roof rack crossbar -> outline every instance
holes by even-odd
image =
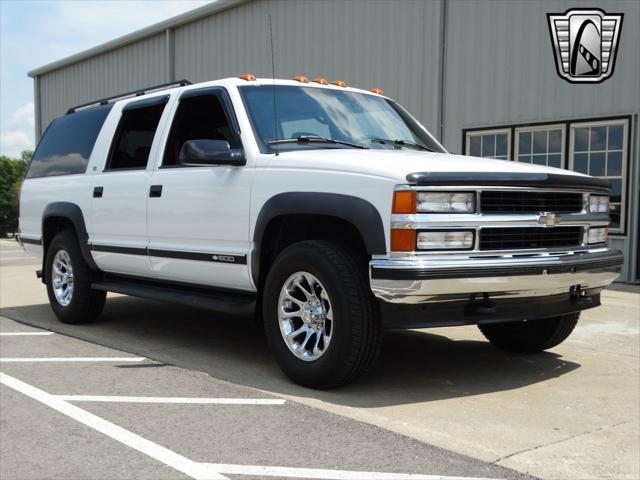
[[[105,105],[116,100],[118,100],[130,97],[139,96],[156,91],[170,88],[184,86],[193,84],[187,79],[183,79],[178,81],[166,83],[149,87],[143,89],[121,94],[75,106],[69,109],[65,114],[69,114],[79,110],[93,106],[101,105]]]

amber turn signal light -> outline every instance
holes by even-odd
[[[409,190],[400,190],[394,192],[393,200],[392,213],[397,214],[411,214],[416,213],[416,195],[415,191]]]
[[[416,246],[416,230],[410,229],[391,229],[391,251],[396,252],[410,252],[415,250]]]

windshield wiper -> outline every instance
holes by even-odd
[[[267,141],[267,145],[291,144],[292,143],[306,144],[311,143],[321,143],[336,144],[348,146],[355,148],[366,149],[371,148],[364,145],[338,140],[317,136],[299,136],[296,138],[281,139],[275,140],[271,140]]]
[[[407,140],[399,139],[387,139],[375,137],[376,138],[371,138],[371,142],[373,143],[390,144],[412,148],[419,150],[429,151],[430,153],[435,151],[425,146],[418,143]]]

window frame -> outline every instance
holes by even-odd
[[[508,130],[512,131],[511,140],[511,152],[515,151],[515,137],[513,133],[518,128],[548,127],[560,124],[565,125],[563,169],[574,171],[573,166],[572,126],[586,125],[599,125],[625,122],[626,126],[623,142],[622,190],[621,195],[621,220],[619,229],[610,229],[611,236],[622,237],[627,235],[627,216],[630,191],[630,170],[632,149],[631,140],[631,133],[637,126],[633,121],[633,114],[628,113],[608,116],[578,118],[562,120],[505,124],[489,127],[475,127],[463,128],[461,142],[463,155],[468,155],[468,135],[483,132],[489,132],[499,130]]]
[[[568,142],[569,146],[567,164],[567,170],[574,171],[574,150],[575,130],[579,128],[599,126],[623,125],[622,150],[622,162],[620,180],[621,180],[620,223],[620,228],[610,228],[609,233],[614,234],[625,235],[626,231],[626,218],[628,198],[628,184],[629,180],[628,169],[630,153],[629,142],[629,135],[630,121],[629,117],[616,117],[618,118],[600,119],[573,122],[569,122],[569,135]],[[609,179],[609,175],[595,177],[600,178]],[[605,152],[609,152],[608,143],[605,147]],[[587,151],[591,154],[591,148]]]
[[[113,105],[111,104],[107,104],[85,110],[81,110],[65,114],[55,118],[48,124],[36,145],[35,149],[26,165],[24,173],[24,179],[34,180],[35,179],[55,177],[83,175],[87,174],[88,169],[97,143],[101,133],[108,121],[111,114]],[[36,163],[41,160],[37,157],[42,147],[43,141],[56,120],[58,120],[71,115],[91,110],[95,111],[99,109],[106,110],[106,114],[99,129],[98,130],[89,153],[84,170],[80,172],[70,173],[60,173],[48,175],[37,175],[29,176],[29,173],[34,164],[34,158]]]
[[[221,105],[222,109],[226,116],[230,128],[236,136],[239,147],[242,151],[246,151],[242,140],[241,130],[236,112],[230,95],[228,89],[223,86],[211,86],[185,90],[179,95],[171,109],[170,116],[165,127],[165,132],[158,153],[158,162],[157,169],[190,168],[217,168],[226,165],[183,165],[179,163],[172,165],[164,165],[167,144],[171,136],[173,125],[183,99],[190,99],[195,97],[212,95],[216,96]],[[240,165],[233,167],[236,168],[242,166]]]
[[[567,169],[568,160],[566,156],[566,152],[567,138],[566,139],[567,122],[560,122],[558,123],[533,125],[527,126],[518,126],[513,128],[514,141],[514,156],[510,160],[521,163],[526,163],[518,161],[519,149],[519,134],[523,132],[534,132],[556,130],[561,129],[561,145],[560,156],[561,164],[560,168]],[[548,148],[548,132],[547,135],[547,149],[545,153],[548,162],[549,151]],[[533,140],[531,147],[533,153]],[[530,153],[531,157],[534,154]],[[549,166],[548,163],[544,166]]]
[[[153,145],[161,131],[163,117],[167,110],[167,105],[170,99],[170,95],[161,95],[130,102],[124,105],[120,112],[120,116],[114,129],[111,138],[109,150],[103,166],[102,173],[112,173],[138,171],[148,170],[152,162],[151,153],[153,150]],[[116,145],[116,141],[122,123],[126,114],[135,110],[158,106],[163,104],[163,109],[160,115],[150,146],[150,152],[145,165],[140,166],[117,168],[110,168],[109,166],[115,151]]]
[[[497,128],[479,129],[474,129],[464,130],[465,137],[464,144],[465,145],[464,154],[470,150],[470,140],[472,136],[476,136],[493,135],[507,133],[507,150],[506,159],[497,159],[500,160],[511,160],[513,137],[512,128],[504,127],[495,127]],[[493,157],[480,157],[485,158],[496,159],[494,155]],[[495,151],[495,145],[494,147],[494,153]]]

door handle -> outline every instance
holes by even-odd
[[[93,188],[93,197],[96,198],[102,198],[103,194],[103,188],[102,186],[98,186]]]
[[[161,197],[162,191],[162,185],[152,185],[150,186],[149,197],[152,198],[156,198]]]

